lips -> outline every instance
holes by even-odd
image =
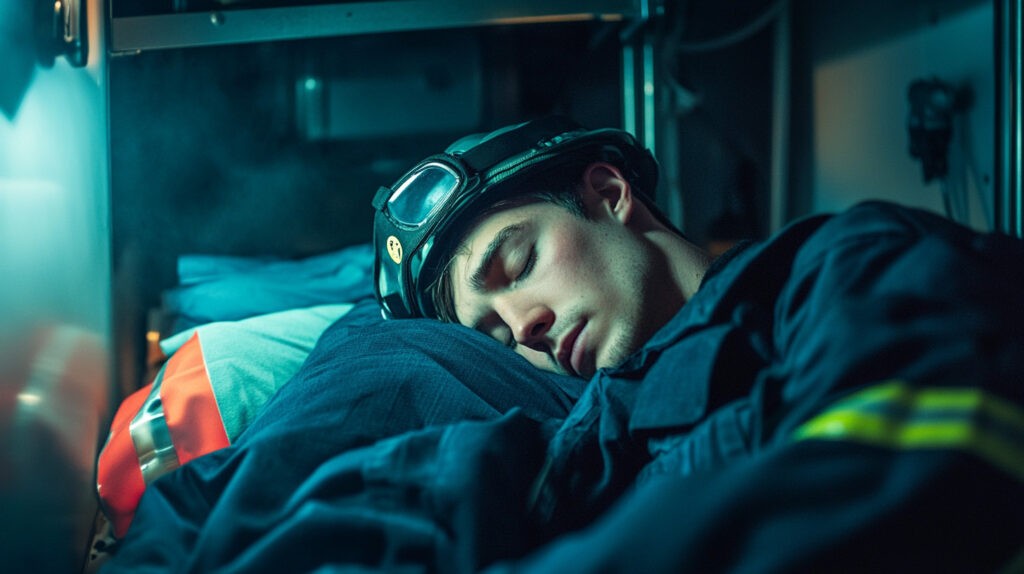
[[[581,371],[583,358],[585,354],[585,350],[583,347],[583,341],[580,336],[586,325],[586,322],[580,322],[571,329],[563,338],[557,353],[557,360],[560,366],[568,373],[577,376],[582,376]]]

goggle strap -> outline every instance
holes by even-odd
[[[532,149],[536,147],[541,141],[552,138],[552,134],[559,135],[571,131],[582,129],[580,125],[564,116],[550,116],[530,122],[513,130],[476,145],[462,155],[463,162],[473,170],[480,172],[484,171],[518,151]]]

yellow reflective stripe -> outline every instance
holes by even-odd
[[[896,449],[957,449],[973,453],[1024,480],[1024,411],[1012,404],[978,389],[916,388],[897,381],[868,388],[841,400],[820,415],[803,424],[794,433],[794,440],[820,439],[856,441]]]
[[[884,407],[897,407],[912,408],[920,411],[946,409],[970,409],[983,412],[997,422],[1015,428],[1024,434],[1024,412],[1012,403],[973,388],[932,388],[916,389],[900,381],[892,381],[864,389],[838,402],[834,408],[854,408],[858,406],[878,405]]]

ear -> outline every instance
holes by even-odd
[[[623,224],[628,223],[633,214],[636,201],[632,193],[630,184],[622,175],[618,168],[608,163],[598,162],[589,165],[584,171],[583,177],[584,197],[588,199],[587,204],[593,214],[606,213],[617,219]]]

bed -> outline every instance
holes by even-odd
[[[182,256],[178,262],[179,285],[164,294],[159,323],[168,325],[160,337],[154,379],[121,402],[98,463],[97,488],[107,525],[94,540],[90,571],[94,571],[122,552],[119,546],[131,528],[161,537],[180,527],[191,533],[175,549],[168,539],[158,544],[172,553],[162,558],[119,556],[129,571],[185,566],[173,560],[185,548],[204,545],[193,534],[216,545],[223,541],[224,525],[254,510],[250,502],[271,513],[254,520],[278,526],[260,534],[252,531],[231,544],[243,554],[229,557],[217,549],[213,563],[205,552],[196,552],[185,570],[294,571],[310,569],[325,557],[309,552],[307,562],[296,561],[294,536],[306,536],[308,512],[315,512],[317,501],[292,499],[338,458],[392,437],[462,421],[554,421],[564,418],[583,388],[583,381],[536,371],[505,347],[470,329],[428,321],[384,321],[370,290],[372,256],[369,245],[359,245],[299,261],[198,255]],[[165,485],[181,488],[180,479],[199,488],[187,494],[188,504],[170,503],[174,511],[146,510],[150,499],[142,494]],[[175,519],[175,526],[147,524],[149,515]],[[264,551],[253,537],[274,540]],[[144,514],[142,526],[133,524],[137,509]],[[534,472],[537,461],[532,459],[523,472]]]

